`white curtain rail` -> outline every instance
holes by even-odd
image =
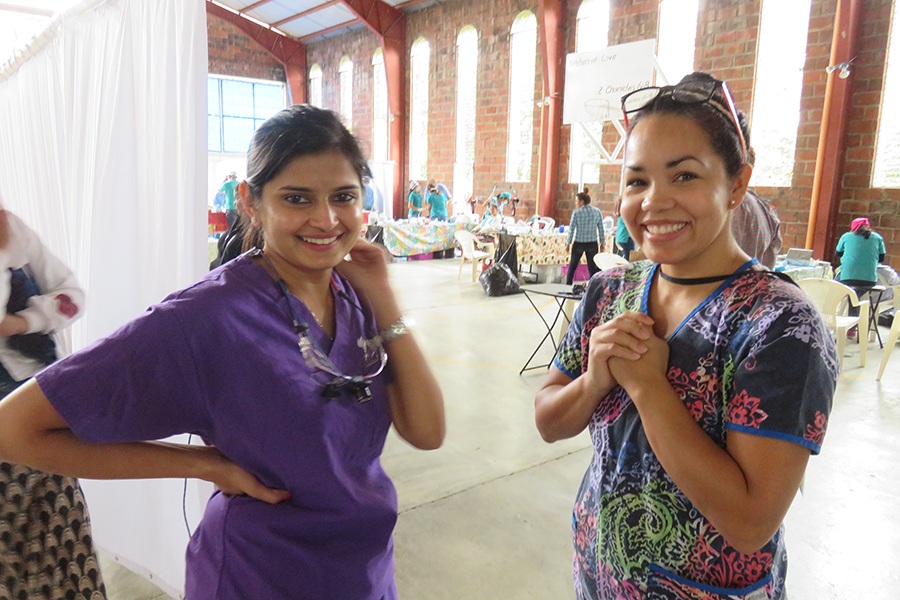
[[[23,49],[14,53],[12,57],[0,66],[0,81],[4,81],[15,73],[20,67],[46,47],[57,36],[63,21],[68,18],[79,15],[89,10],[93,10],[105,4],[115,3],[119,0],[84,0],[83,2],[71,7],[65,11],[57,14],[48,24],[44,30],[29,41]]]

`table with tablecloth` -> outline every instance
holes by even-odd
[[[831,266],[828,262],[822,261],[817,261],[811,264],[805,265],[791,264],[784,261],[780,260],[776,262],[774,271],[782,272],[790,277],[795,281],[799,281],[805,279],[833,279],[834,274]]]
[[[385,222],[368,226],[366,232],[366,238],[374,242],[383,244],[393,256],[407,256],[425,254],[446,250],[454,247],[455,241],[455,232],[461,229],[471,230],[476,227],[472,224],[461,224],[453,222],[418,219]]]
[[[567,246],[567,234],[558,232],[537,234],[531,233],[513,234],[502,232],[498,234],[497,248],[495,256],[496,260],[506,263],[514,272],[518,272],[522,265],[528,265],[525,271],[536,275],[539,281],[554,281],[562,277],[562,270],[554,267],[567,266],[570,258],[570,253]],[[580,263],[586,266],[586,257],[582,256]]]

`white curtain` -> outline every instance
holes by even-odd
[[[73,268],[87,293],[86,315],[72,328],[72,343],[76,349],[104,336],[174,290],[192,283],[205,272],[207,263],[206,222],[206,98],[207,46],[205,0],[91,0],[62,14],[20,59],[0,73],[0,193],[5,205],[38,232],[47,246]],[[182,496],[181,481],[84,482],[98,544],[144,572],[155,574],[154,582],[179,593],[183,583],[183,553],[187,537],[181,514]],[[193,526],[205,494],[190,485],[188,509]]]

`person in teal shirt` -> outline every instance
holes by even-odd
[[[851,222],[851,231],[843,234],[839,240],[836,250],[836,255],[840,262],[840,269],[839,278],[841,282],[855,288],[867,288],[877,284],[877,265],[885,260],[886,250],[882,236],[870,229],[870,224],[868,218],[857,218]]]
[[[621,198],[616,203],[615,215],[617,219],[615,237],[616,244],[619,249],[619,255],[628,260],[631,252],[635,249],[635,244],[628,231],[623,219],[620,214]]]
[[[410,181],[409,187],[408,204],[408,217],[411,218],[420,217],[423,204],[423,200],[422,196],[419,192],[419,185],[418,181]]]
[[[448,219],[447,204],[447,198],[440,193],[436,186],[429,186],[428,191],[428,195],[426,201],[429,207],[429,214],[432,220],[446,221]]]
[[[225,192],[225,215],[230,230],[239,217],[236,204],[235,190],[239,184],[237,180],[237,173],[233,170],[225,179],[218,191]]]

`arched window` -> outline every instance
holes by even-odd
[[[587,122],[571,124],[569,175],[570,183],[587,183],[599,183],[599,170],[595,164],[583,164],[587,161],[598,161],[601,157],[600,151],[584,130],[585,127],[599,144],[602,138],[603,122]],[[578,10],[576,25],[576,52],[602,51],[608,44],[609,14],[609,0],[584,0]]]
[[[506,180],[512,182],[530,182],[533,145],[535,99],[534,95],[537,34],[537,24],[535,15],[529,11],[522,11],[516,18],[511,29],[510,50],[509,123],[508,132]]]
[[[309,71],[309,104],[319,107],[322,107],[322,77],[323,73],[321,67],[317,64],[313,64]]]
[[[659,7],[659,26],[657,56],[659,65],[669,84],[677,83],[684,76],[694,71],[694,62],[699,5],[699,0],[661,0]]]
[[[474,174],[476,106],[477,96],[478,32],[470,25],[462,29],[457,38],[457,54],[456,161],[454,168],[453,197],[467,198],[473,194]]]
[[[900,188],[900,120],[896,108],[900,102],[900,34],[895,27],[897,20],[897,5],[895,1],[891,24],[891,29],[887,53],[884,86],[873,173],[873,187],[888,188]],[[837,72],[832,76],[838,76]]]
[[[373,159],[377,161],[387,161],[389,154],[389,118],[387,86],[383,52],[380,48],[375,51],[372,59],[373,75],[373,102],[374,106],[373,119]]]
[[[339,66],[339,111],[346,127],[352,131],[353,111],[353,62],[346,56],[341,59]]]
[[[763,4],[753,100],[751,144],[758,153],[752,183],[761,186],[791,186],[800,114],[800,105],[810,12],[810,0],[795,0],[791,2],[764,0]]]
[[[419,38],[412,44],[410,69],[411,75],[411,97],[409,143],[409,171],[411,179],[427,179],[428,123],[430,44],[423,38]]]

